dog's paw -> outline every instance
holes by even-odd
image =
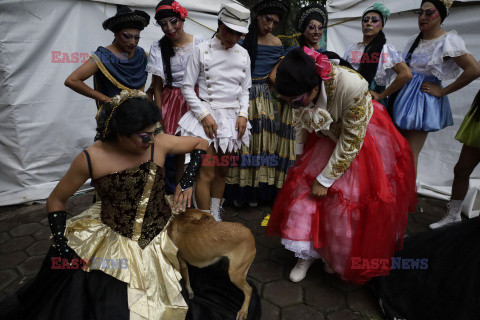
[[[243,320],[247,319],[248,311],[244,311],[240,310],[237,314],[236,320]]]

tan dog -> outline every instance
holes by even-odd
[[[197,209],[191,209],[176,216],[169,225],[167,231],[169,236],[178,249],[177,257],[180,264],[180,273],[185,280],[190,299],[193,298],[194,294],[190,284],[187,266],[186,262],[194,266],[201,268],[206,267],[215,263],[223,257],[229,258],[229,267],[228,271],[231,282],[244,292],[245,298],[242,306],[236,317],[237,320],[242,320],[247,318],[248,310],[252,292],[251,286],[247,283],[246,278],[249,268],[254,259],[256,252],[254,238],[250,230],[239,223],[223,222],[216,222],[210,214]]]

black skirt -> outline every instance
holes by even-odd
[[[414,320],[418,319],[453,320],[467,320],[480,319],[480,221],[478,217],[464,222],[452,224],[442,228],[408,237],[405,239],[404,248],[396,257],[399,268],[392,270],[388,276],[378,278],[374,280],[374,289],[388,319],[403,319]],[[403,266],[401,260],[405,261]]]
[[[129,320],[130,312],[128,308],[127,284],[99,270],[85,272],[81,268],[73,269],[52,269],[52,259],[57,256],[55,249],[51,247],[37,276],[21,288],[13,295],[6,298],[0,302],[0,320],[7,320],[102,320]],[[190,301],[184,286],[182,293],[189,307],[186,319],[198,320],[202,319],[235,319],[244,299],[243,292],[230,281],[223,261],[212,266],[201,269],[189,266],[191,286],[196,296]],[[256,288],[250,283],[253,289],[249,310],[248,319],[255,320],[260,319],[261,314],[260,301]]]

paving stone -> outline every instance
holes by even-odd
[[[328,315],[328,320],[360,320],[365,319],[365,318],[358,314],[353,312],[352,311],[347,309],[348,310],[342,310]],[[372,320],[374,319],[370,319],[368,320]]]
[[[281,247],[280,237],[273,237],[267,236],[263,234],[258,237],[258,242],[272,249],[274,248]]]
[[[25,276],[21,276],[16,279],[8,286],[4,292],[5,293],[9,296],[13,295],[18,289],[30,281],[34,276],[33,274],[31,275]]]
[[[333,287],[334,287],[346,292],[352,291],[360,288],[361,286],[362,285],[350,282],[349,282],[342,280],[338,275],[334,274],[327,274],[324,270],[324,275],[326,283]]]
[[[27,235],[31,235],[41,228],[41,224],[39,223],[28,223],[26,224],[22,224],[15,227],[9,232],[12,237],[18,237]]]
[[[410,235],[411,234],[419,233],[420,232],[424,232],[429,230],[429,227],[426,225],[418,223],[414,221],[411,222],[407,224],[406,234]]]
[[[244,221],[244,225],[250,229],[254,235],[259,236],[265,233],[265,227],[262,227],[261,224],[261,220],[252,220],[250,221]]]
[[[262,219],[264,215],[262,211],[256,208],[247,207],[239,211],[238,217],[242,219],[247,221],[251,220],[255,220]]]
[[[45,240],[50,238],[51,232],[49,228],[47,227],[42,227],[34,233],[33,232],[33,237],[37,240]]]
[[[310,286],[305,289],[305,303],[314,307],[326,313],[340,310],[346,307],[347,303],[346,304],[345,294],[339,290],[328,285],[324,284],[319,284]]]
[[[280,265],[272,261],[266,260],[267,261],[254,262],[251,267],[248,275],[264,283],[267,283],[276,280],[282,279],[284,276],[284,268]]]
[[[252,282],[254,286],[255,286],[257,290],[259,295],[262,296],[263,285],[262,282],[248,276],[247,275],[247,280]]]
[[[43,219],[46,217],[46,210],[44,205],[43,204],[40,208],[33,210],[26,215],[27,217],[25,220],[26,222],[31,223],[38,223]]]
[[[24,236],[22,237],[12,238],[10,239],[1,246],[0,247],[0,252],[5,253],[19,251],[23,250],[30,246],[35,241],[32,237],[28,236]]]
[[[261,319],[264,320],[276,320],[280,319],[280,308],[276,306],[268,301],[262,299],[261,304]]]
[[[297,260],[295,257],[294,253],[286,249],[282,246],[271,250],[271,259],[276,262],[290,269],[296,264]]]
[[[28,257],[25,253],[21,251],[17,251],[17,252],[6,253],[2,253],[0,261],[0,270],[9,269],[14,267],[18,265],[22,262],[26,260]]]
[[[21,275],[26,275],[35,274],[39,271],[43,261],[46,258],[43,256],[35,257],[30,257],[17,267],[17,268]]]
[[[48,219],[46,216],[45,218],[40,221],[40,222],[43,226],[47,226],[48,228],[49,224]]]
[[[13,218],[8,218],[10,219],[2,219],[0,222],[0,232],[7,232],[11,230],[13,228],[19,225],[19,223],[17,219]]]
[[[303,302],[303,290],[301,286],[288,280],[279,280],[266,284],[263,296],[267,299],[280,307],[288,306],[294,304]]]
[[[19,276],[14,270],[10,269],[6,270],[0,271],[0,291],[1,291],[8,287],[10,283],[11,283]]]
[[[6,242],[7,240],[11,238],[8,234],[7,232],[0,232],[0,244],[2,244]]]
[[[253,261],[257,262],[265,260],[268,260],[270,256],[270,249],[258,243],[256,243],[256,248],[257,252],[256,253],[255,260]]]
[[[423,225],[428,225],[435,222],[439,221],[441,219],[439,219],[440,217],[424,214],[418,214],[413,217],[414,220],[419,223]]]
[[[382,313],[376,299],[373,297],[373,293],[371,290],[367,290],[365,287],[360,290],[348,293],[347,296],[348,305],[351,310],[359,312],[361,314],[365,314],[371,317],[375,317],[380,318],[382,317]]]
[[[45,239],[47,240],[43,240],[37,241],[29,247],[26,251],[28,255],[33,256],[45,256],[47,253],[49,249],[52,244],[51,240]]]
[[[322,320],[326,319],[324,315],[320,312],[308,306],[302,305],[297,305],[285,308],[282,311],[282,320]]]

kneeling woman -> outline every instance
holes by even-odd
[[[398,133],[383,106],[371,99],[367,82],[353,70],[331,64],[325,56],[310,49],[297,48],[291,51],[280,64],[277,71],[276,88],[280,94],[295,111],[295,124],[297,132],[297,158],[274,205],[267,229],[267,235],[280,235],[284,246],[295,253],[299,260],[289,276],[292,281],[301,281],[315,258],[324,258],[326,272],[336,272],[345,280],[364,283],[374,276],[388,273],[391,257],[396,249],[402,246],[408,211],[416,204],[415,177],[412,153],[406,140]],[[378,265],[382,260],[386,263]]]
[[[185,319],[188,309],[187,304],[181,295],[180,274],[178,270],[177,250],[167,235],[166,227],[172,215],[172,210],[165,198],[164,161],[166,154],[180,154],[193,151],[191,163],[175,194],[175,204],[183,209],[190,204],[193,179],[201,164],[201,155],[205,154],[208,144],[204,139],[192,137],[179,137],[163,134],[153,136],[161,117],[160,109],[139,91],[122,91],[121,95],[114,97],[110,103],[104,106],[104,112],[98,120],[98,131],[100,139],[77,156],[69,169],[47,200],[48,219],[53,236],[54,245],[50,250],[37,277],[14,295],[0,303],[0,319],[9,319]],[[89,178],[93,179],[101,199],[81,214],[66,221],[65,203]],[[238,308],[233,315],[238,311],[243,300],[239,300]]]

